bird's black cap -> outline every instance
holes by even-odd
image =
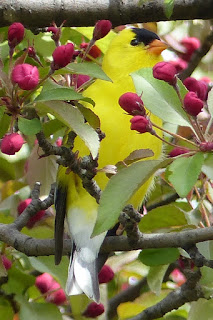
[[[156,34],[153,32],[146,29],[140,28],[132,28],[132,30],[135,34],[136,35],[134,39],[131,44],[133,45],[137,45],[139,43],[143,43],[145,46],[150,44],[154,39],[160,40],[160,39],[157,34]]]

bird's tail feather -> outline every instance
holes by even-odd
[[[100,298],[98,278],[98,274],[96,264],[96,259],[89,262],[86,261],[81,258],[81,250],[77,251],[75,250],[70,260],[70,263],[68,271],[68,277],[66,285],[66,293],[69,295],[75,295],[80,294],[84,292],[89,298],[99,303]]]

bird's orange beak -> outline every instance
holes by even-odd
[[[156,39],[152,41],[149,45],[147,49],[149,53],[157,55],[161,55],[159,54],[164,50],[168,48],[168,45],[162,41],[157,39]]]

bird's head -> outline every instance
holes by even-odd
[[[145,29],[141,28],[126,28],[119,33],[111,42],[103,60],[103,68],[112,79],[118,77],[118,75],[128,74],[144,67],[152,67],[158,62],[162,60],[161,53],[164,50],[168,47],[165,43],[161,41],[159,37],[155,33]]]

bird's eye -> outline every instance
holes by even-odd
[[[133,46],[137,46],[139,43],[138,38],[137,40],[136,38],[132,40],[130,44]]]

